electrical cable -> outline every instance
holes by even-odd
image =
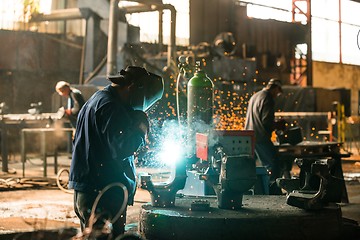
[[[60,190],[66,193],[73,193],[73,190],[71,190],[67,188],[69,175],[70,171],[68,168],[62,168],[58,171],[56,179],[56,183]],[[64,177],[65,179],[65,180],[63,179]]]
[[[357,45],[360,51],[360,28],[357,34]]]
[[[181,119],[180,112],[180,108],[179,91],[180,91],[179,88],[179,84],[181,76],[181,73],[183,69],[183,67],[180,67],[179,72],[177,77],[176,86],[176,105],[177,111],[178,123],[180,127],[181,125]]]
[[[88,229],[90,234],[91,233],[93,226],[93,225],[96,221],[95,215],[95,211],[100,200],[104,193],[113,187],[119,187],[123,190],[124,196],[124,200],[119,211],[118,212],[113,218],[110,222],[112,223],[116,222],[121,215],[124,211],[126,207],[126,205],[128,201],[128,193],[127,189],[124,184],[120,183],[112,183],[103,188],[99,194],[97,196],[92,207],[92,208],[89,220],[89,224]]]

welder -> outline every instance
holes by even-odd
[[[275,182],[277,178],[281,177],[281,162],[277,158],[277,150],[272,141],[271,140],[272,132],[275,130],[283,130],[285,127],[285,121],[275,121],[275,100],[282,92],[282,85],[280,80],[274,78],[269,80],[269,81],[265,88],[255,93],[250,99],[248,105],[245,124],[245,130],[255,130],[255,137],[256,141],[255,146],[255,152],[257,157],[265,168],[270,172],[270,188],[269,190],[270,194],[281,194],[281,190],[277,187]]]
[[[148,71],[142,67],[130,66],[125,69],[121,70],[118,75],[108,76],[108,80],[112,82],[102,90],[97,91],[85,104],[79,114],[73,144],[72,162],[70,167],[69,188],[74,190],[74,209],[80,220],[82,230],[88,227],[91,210],[100,191],[113,183],[121,183],[126,187],[128,194],[128,205],[132,205],[136,187],[134,159],[134,152],[145,143],[146,137],[149,130],[149,122],[145,112],[158,100],[163,96],[163,81],[161,77]],[[108,214],[110,219],[117,215],[126,195],[121,188],[111,188],[101,198],[96,213]],[[116,222],[112,223],[113,228],[111,236],[115,237],[123,234],[126,221],[126,207],[123,214]]]

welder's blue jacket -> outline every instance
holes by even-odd
[[[132,114],[134,111],[130,106],[123,103],[117,95],[116,90],[110,85],[101,90],[96,92],[85,104],[79,113],[76,127],[76,131],[73,142],[73,150],[71,166],[70,165],[69,188],[78,191],[91,193],[100,191],[109,184],[116,182],[121,182],[127,187],[129,194],[130,204],[136,189],[134,158],[134,153],[144,141],[144,134],[138,129],[133,127],[133,123]]]

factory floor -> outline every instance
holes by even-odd
[[[16,233],[32,231],[42,229],[57,229],[71,227],[79,228],[79,222],[73,210],[73,194],[64,192],[59,189],[56,184],[53,161],[51,157],[48,158],[47,177],[43,177],[43,168],[41,165],[42,161],[36,157],[26,162],[25,169],[26,176],[23,178],[22,167],[19,156],[12,156],[9,161],[8,168],[8,172],[0,172],[0,206],[0,239],[10,239],[1,236],[9,235],[11,233]],[[343,218],[351,219],[360,223],[360,156],[355,155],[348,159],[343,159],[342,164],[349,202],[340,204]],[[136,227],[138,222],[140,207],[145,203],[150,202],[150,195],[146,190],[138,189],[136,193],[134,206],[128,206],[127,223],[126,229],[130,231],[136,231]],[[63,167],[68,169],[70,162],[69,156],[59,156],[58,161],[59,169]],[[155,169],[137,168],[138,173],[143,172],[159,171]],[[292,174],[297,175],[299,170],[294,164]]]

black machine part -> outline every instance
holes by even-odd
[[[315,210],[320,209],[326,206],[330,203],[336,203],[341,202],[342,192],[341,190],[345,180],[332,176],[330,173],[330,167],[333,163],[333,159],[307,160],[305,161],[301,159],[298,159],[298,165],[304,168],[305,174],[305,179],[303,184],[299,190],[295,190],[288,194],[287,199],[287,204],[304,209],[309,210]],[[313,179],[318,180],[318,187],[314,189],[313,183]]]
[[[218,202],[218,207],[224,209],[229,209],[234,210],[242,208],[242,202],[243,194],[253,186],[256,180],[255,160],[251,157],[247,155],[237,156],[227,156],[221,145],[217,145],[214,149],[209,167],[201,177],[202,179],[207,181],[207,183],[212,185],[217,196]]]

